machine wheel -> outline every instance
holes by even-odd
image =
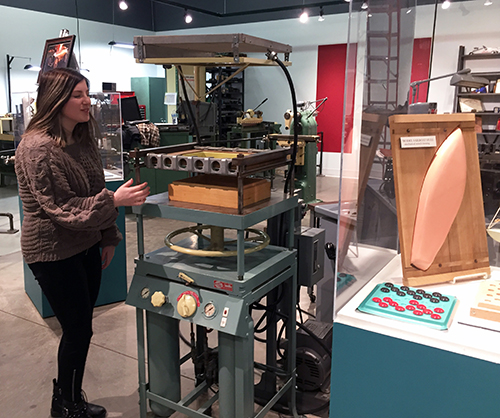
[[[183,228],[173,231],[166,236],[164,241],[166,246],[175,251],[190,255],[209,257],[228,257],[237,255],[237,250],[226,250],[225,245],[235,245],[237,240],[224,241],[224,228],[207,225],[195,225],[195,226]],[[260,250],[266,247],[270,243],[270,238],[265,232],[255,229],[249,228],[245,230],[246,234],[245,243],[258,243],[258,245],[245,248],[244,253],[246,255]],[[188,248],[173,244],[171,239],[183,233],[188,233],[196,235],[209,243],[207,249],[196,249]],[[202,231],[208,229],[212,230],[210,236],[203,235]]]

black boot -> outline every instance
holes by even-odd
[[[87,404],[83,400],[77,403],[72,402],[68,402],[63,399],[62,406],[63,418],[90,418],[91,416],[87,408]]]
[[[53,391],[51,411],[51,417],[56,418],[61,418],[65,417],[64,412],[62,393],[60,388],[57,384],[56,379],[53,379]],[[100,418],[104,418],[106,415],[106,410],[104,407],[86,402],[82,395],[82,402],[85,406],[87,415],[82,415],[82,417]]]

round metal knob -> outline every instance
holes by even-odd
[[[195,299],[192,295],[187,294],[183,294],[179,299],[177,305],[177,310],[179,314],[183,317],[188,317],[194,314],[196,310],[197,304],[196,300]]]
[[[156,307],[160,307],[165,304],[166,300],[166,298],[164,294],[160,291],[157,291],[152,295],[151,300],[152,305]]]

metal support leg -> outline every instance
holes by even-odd
[[[179,338],[179,321],[150,311],[146,311],[147,336],[148,340],[148,361],[149,383],[149,390],[153,393],[178,403],[181,398],[180,375],[180,362],[174,359],[180,359]],[[174,410],[152,401],[150,401],[151,410],[158,416],[163,417],[167,417],[174,413]]]
[[[296,267],[293,270],[293,276],[288,280],[289,286],[285,286],[285,300],[290,300],[289,309],[292,311],[288,313],[287,329],[286,329],[288,342],[289,346],[287,362],[287,371],[291,372],[292,380],[292,384],[290,389],[288,398],[289,402],[289,409],[293,417],[298,418],[298,414],[296,408],[296,312],[295,308],[297,301],[297,280]]]
[[[144,317],[142,309],[137,308],[136,311],[137,335],[138,347],[138,361],[139,395],[140,418],[147,418],[146,382],[146,367],[145,348]]]
[[[137,238],[138,252],[139,259],[143,259],[145,250],[144,249],[144,232],[143,219],[143,215],[139,214],[136,215],[137,234],[138,240]]]
[[[254,416],[254,360],[253,321],[249,318],[248,328],[249,332],[245,338],[234,336],[219,332],[218,336],[219,340],[219,418],[250,418]]]
[[[238,230],[237,233],[237,270],[238,280],[243,280],[244,273],[245,267],[244,263],[245,237],[244,238],[245,231],[243,230]]]

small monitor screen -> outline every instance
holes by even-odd
[[[141,115],[136,95],[131,97],[125,97],[121,98],[121,105],[122,117],[124,121],[136,121],[144,119]]]

